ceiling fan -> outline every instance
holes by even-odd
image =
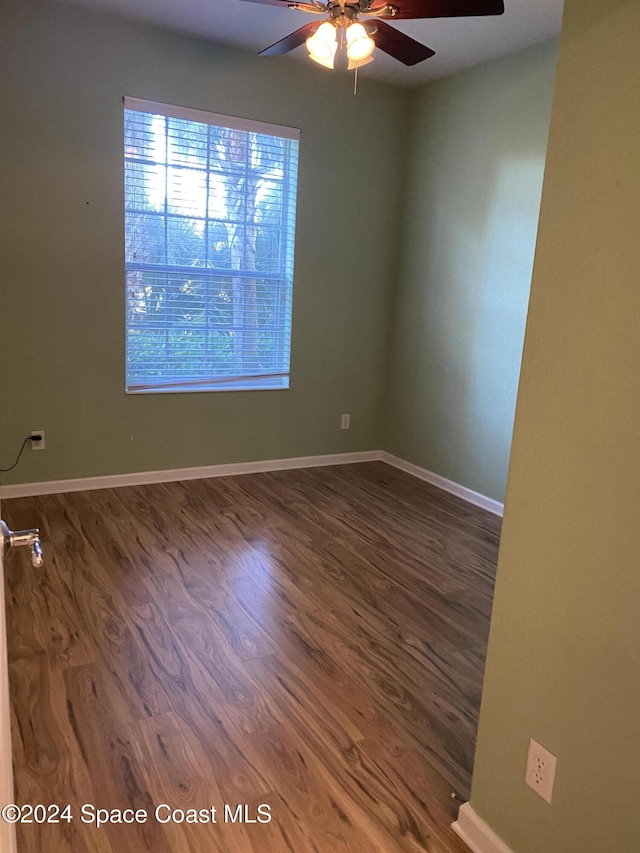
[[[260,52],[261,56],[277,56],[285,54],[306,43],[310,58],[322,65],[333,69],[337,52],[344,53],[345,45],[349,70],[372,61],[372,53],[376,47],[408,66],[414,65],[434,55],[434,51],[386,23],[385,19],[418,19],[452,17],[467,17],[500,15],[504,13],[504,0],[390,0],[301,0],[297,3],[290,0],[248,0],[324,16],[325,21],[308,23]]]

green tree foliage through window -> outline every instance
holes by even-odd
[[[197,113],[197,120],[180,110],[136,102],[136,108],[125,108],[125,238],[127,354],[127,385],[130,390],[180,390],[185,388],[245,385],[249,387],[286,387],[289,369],[295,206],[298,143],[297,134],[279,135],[252,123]]]

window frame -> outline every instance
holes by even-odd
[[[298,180],[298,150],[301,133],[299,129],[255,120],[125,96],[124,101],[123,124],[126,110],[203,124],[221,128],[271,136],[295,142],[286,159],[286,180],[283,172],[283,223],[277,232],[285,239],[286,247],[283,252],[282,268],[275,273],[262,270],[242,270],[231,267],[222,269],[206,266],[168,264],[166,256],[165,263],[139,263],[125,259],[125,394],[130,395],[148,394],[270,390],[287,390],[290,386],[290,363],[292,326],[295,242]],[[130,375],[130,330],[127,284],[131,270],[150,272],[165,275],[188,272],[191,277],[205,280],[209,277],[282,281],[287,297],[281,329],[273,339],[283,350],[277,365],[283,369],[268,373],[220,374],[207,377],[192,376],[184,379],[160,378],[156,381],[150,376],[136,382]],[[125,251],[127,244],[127,179],[125,171],[124,237]],[[123,125],[124,153],[123,165],[131,161],[127,159],[125,130]],[[216,221],[216,217],[209,217],[208,200],[204,216],[204,222]],[[256,225],[246,218],[241,221],[243,227]],[[211,175],[211,163],[207,162],[207,171]],[[168,159],[164,164],[166,168],[170,168]]]

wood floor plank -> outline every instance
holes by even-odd
[[[132,715],[137,718],[170,711],[170,702],[161,684],[151,676],[150,668],[128,621],[126,607],[117,587],[112,583],[109,575],[80,540],[75,539],[73,546],[67,546],[67,553],[57,553],[57,560],[64,577],[64,586],[70,598],[75,601],[78,620],[85,634],[92,637],[96,656],[109,673],[119,692],[129,705]]]
[[[267,695],[271,696],[289,726],[296,726],[300,731],[312,727],[319,732],[339,750],[348,748],[352,743],[363,739],[364,735],[343,708],[343,702],[334,700],[329,708],[324,694],[315,687],[314,680],[310,678],[289,659],[284,656],[275,655],[265,658],[257,659],[246,664],[254,680]]]
[[[48,700],[48,721],[59,748],[57,759],[50,772],[42,774],[41,769],[30,771],[20,750],[21,743],[14,737],[14,763],[24,769],[16,779],[16,801],[20,803],[41,804],[52,803],[51,794],[55,791],[55,803],[62,808],[69,804],[74,815],[79,815],[82,804],[95,800],[92,781],[76,736],[76,723],[73,711],[67,700],[63,671],[57,670],[50,673]],[[19,849],[41,853],[56,851],[68,853],[114,853],[106,832],[94,826],[81,824],[76,817],[72,822],[61,818],[58,823],[35,824],[22,824],[18,826]]]
[[[182,810],[229,806],[256,820],[258,805],[271,807],[271,823],[222,820],[217,824],[161,823],[96,828],[76,822],[68,825],[19,828],[20,853],[363,853],[460,853],[464,849],[449,827],[456,811],[451,791],[467,796],[469,792],[500,527],[498,519],[380,462],[28,498],[2,503],[10,527],[41,526],[47,564],[38,573],[18,553],[5,563],[5,574],[16,796],[20,802],[96,802],[100,807],[154,809],[161,801]]]
[[[127,727],[121,726],[109,711],[109,698],[104,686],[98,665],[89,664],[64,671],[68,712],[77,744],[92,782],[93,805],[99,808],[114,809],[142,809],[152,811],[154,805]],[[142,824],[108,824],[103,830],[114,849],[126,853],[142,850],[165,850],[162,828],[155,821]]]
[[[79,624],[73,607],[64,591],[60,587],[55,554],[50,553],[45,564],[38,572],[33,574],[32,600],[35,623],[34,627],[36,635],[47,652],[49,664],[53,670],[94,662],[95,653],[91,642]]]
[[[210,764],[190,731],[174,713],[165,714],[132,723],[130,727],[131,741],[138,756],[154,802],[159,805],[166,804],[185,813],[189,810],[202,811],[207,804],[215,805],[224,801],[215,780]],[[204,853],[211,850],[218,850],[222,853],[233,853],[251,849],[248,839],[244,846],[233,846],[225,837],[224,828],[211,822],[189,823],[184,820],[178,823],[172,821],[162,825],[167,848],[178,853]],[[162,821],[166,820],[169,811],[165,808],[161,813]]]
[[[458,841],[449,825],[456,819],[458,803],[451,796],[451,786],[434,768],[419,759],[416,754],[400,743],[398,738],[392,745],[373,738],[368,738],[358,744],[359,754],[366,757],[371,764],[373,774],[387,779],[389,784],[395,787],[400,793],[402,800],[411,803],[420,821],[424,823],[437,839],[436,846],[442,845],[442,849],[456,853],[468,853],[465,846]]]
[[[458,769],[469,764],[472,756],[463,752],[466,743],[472,743],[475,724],[472,711],[463,694],[455,690],[451,682],[447,682],[433,669],[434,677],[426,679],[422,676],[420,664],[410,653],[397,654],[397,641],[366,629],[365,623],[352,618],[345,612],[318,609],[318,601],[296,588],[282,573],[277,582],[270,583],[254,575],[253,581],[262,587],[262,597],[283,614],[280,628],[289,634],[291,641],[326,649],[331,659],[338,662],[362,690],[368,693],[390,718],[401,721],[454,785],[460,786],[464,780]],[[454,720],[458,731],[458,737],[450,738],[448,734]],[[422,690],[418,693],[411,686],[422,681]],[[466,732],[471,736],[461,737]]]
[[[183,573],[183,583],[178,582],[174,576],[158,572],[151,579],[155,594],[161,599],[168,612],[174,611],[177,616],[186,608],[188,612],[196,611],[204,621],[213,621],[218,635],[224,638],[229,648],[242,660],[249,660],[274,654],[276,650],[269,638],[237,605],[222,586],[212,585],[209,578],[201,572],[185,569]]]
[[[356,852],[361,841],[351,830],[352,823],[337,800],[337,791],[331,786],[323,784],[322,772],[318,759],[301,745],[290,727],[283,725],[264,732],[260,732],[250,736],[251,748],[258,764],[265,776],[274,780],[276,789],[291,813],[297,816],[297,826],[305,841],[302,850],[328,850]]]
[[[229,728],[243,734],[277,724],[280,720],[266,697],[262,696],[248,676],[246,671],[218,639],[213,627],[197,609],[183,605],[179,608],[174,601],[166,607],[166,614],[158,607],[151,605],[128,609],[140,637],[153,664],[154,672],[168,694],[174,695],[176,691],[183,691],[194,697],[200,688],[215,702],[216,712]]]

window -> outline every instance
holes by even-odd
[[[139,393],[211,390],[288,388],[289,378],[295,214],[299,130],[126,98],[124,115],[127,392]]]

